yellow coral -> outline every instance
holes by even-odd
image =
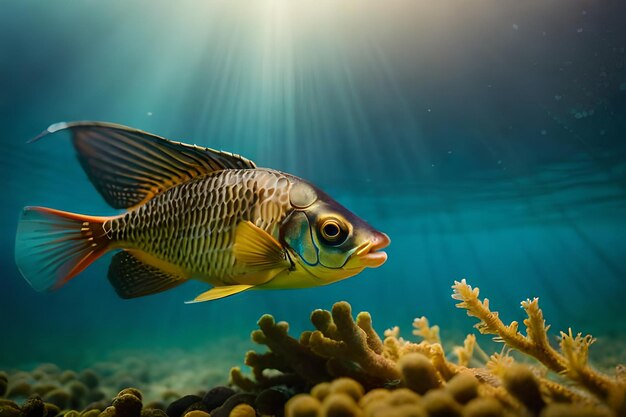
[[[316,330],[303,332],[297,340],[288,335],[288,324],[275,322],[271,316],[263,316],[259,321],[259,329],[252,334],[253,341],[268,346],[269,351],[264,353],[248,352],[245,363],[252,367],[254,379],[244,376],[237,367],[231,371],[231,382],[245,389],[257,392],[273,384],[313,387],[310,395],[294,397],[287,405],[287,416],[330,416],[401,417],[433,415],[518,415],[543,414],[547,410],[558,413],[566,408],[551,407],[556,401],[574,404],[597,415],[622,415],[626,406],[626,371],[619,371],[614,379],[594,370],[588,365],[588,352],[594,338],[571,332],[561,334],[560,351],[548,343],[547,326],[536,298],[524,301],[526,336],[519,332],[517,321],[505,326],[496,312],[491,311],[488,299],[479,299],[479,289],[470,287],[464,280],[455,284],[453,298],[459,300],[457,307],[466,309],[468,314],[479,319],[477,327],[481,333],[492,334],[507,345],[505,349],[488,357],[478,345],[474,335],[468,335],[461,347],[453,348],[459,363],[450,362],[442,345],[438,326],[432,326],[424,316],[413,321],[413,334],[422,340],[417,343],[402,339],[398,326],[385,331],[383,341],[374,330],[371,316],[363,311],[353,319],[350,305],[345,302],[336,303],[331,311],[315,310],[310,317]],[[509,353],[513,349],[536,359],[547,368],[517,363]],[[579,388],[571,388],[561,381],[565,378],[578,384]],[[547,376],[546,368],[556,373]]]
[[[525,300],[520,304],[528,316],[524,321],[527,331],[526,337],[518,331],[518,323],[514,321],[507,326],[501,321],[497,312],[490,311],[488,299],[479,300],[479,288],[472,288],[464,279],[460,282],[456,281],[452,287],[454,291],[452,298],[461,301],[456,306],[467,310],[467,314],[480,320],[476,327],[482,334],[496,334],[495,340],[503,342],[512,348],[535,358],[551,370],[560,374],[564,374],[604,401],[614,397],[618,393],[624,393],[623,384],[617,380],[602,374],[591,368],[587,363],[589,346],[593,343],[594,339],[589,335],[583,337],[580,333],[574,337],[570,329],[569,333],[561,333],[561,354],[549,345],[547,334],[550,326],[546,326],[543,314],[538,304],[538,298]]]
[[[423,316],[422,317],[414,319],[413,324],[414,329],[412,333],[415,336],[421,337],[425,341],[428,343],[441,343],[440,336],[440,329],[438,325],[430,326],[427,318]]]

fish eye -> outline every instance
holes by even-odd
[[[348,235],[348,230],[346,226],[341,222],[337,219],[331,218],[332,219],[327,219],[322,222],[319,228],[319,233],[321,238],[323,242],[332,245],[338,245],[344,242]]]

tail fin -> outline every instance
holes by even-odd
[[[94,261],[106,252],[111,242],[102,226],[109,217],[92,217],[41,207],[25,207],[20,218],[17,230],[15,249],[15,259],[18,267],[23,276],[35,290],[42,292],[58,289],[82,271]]]

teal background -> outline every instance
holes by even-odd
[[[479,287],[505,321],[524,319],[518,302],[537,295],[553,330],[571,328],[596,335],[605,343],[626,338],[626,244],[626,33],[624,4],[616,1],[368,1],[120,1],[6,1],[0,5],[0,182],[3,197],[0,212],[0,365],[9,367],[49,360],[76,367],[117,348],[186,348],[248,336],[260,314],[270,313],[291,323],[295,332],[309,327],[308,312],[347,299],[356,311],[369,310],[379,331],[398,324],[409,337],[412,318],[424,315],[443,328],[443,334],[459,343],[474,322],[453,306],[450,285],[462,278]],[[105,278],[109,258],[102,259],[57,293],[36,294],[19,275],[13,260],[14,235],[19,212],[24,205],[40,205],[87,214],[114,214],[90,185],[76,160],[68,138],[62,133],[30,145],[25,142],[54,122],[73,120],[105,120],[132,126],[173,139],[239,153],[263,166],[283,170],[310,180],[393,239],[385,266],[331,286],[313,289],[246,293],[219,301],[189,306],[182,303],[207,289],[202,283],[190,283],[163,294],[135,300],[119,300]]]

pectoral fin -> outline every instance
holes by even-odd
[[[243,221],[237,227],[233,249],[233,253],[237,261],[242,263],[249,267],[251,271],[258,271],[277,270],[277,272],[289,268],[291,265],[287,257],[286,252],[278,241],[267,232],[248,221]]]
[[[200,294],[193,300],[184,302],[188,304],[214,300],[227,297],[244,291],[254,287],[253,285],[231,285],[227,286],[214,287],[210,290]]]

